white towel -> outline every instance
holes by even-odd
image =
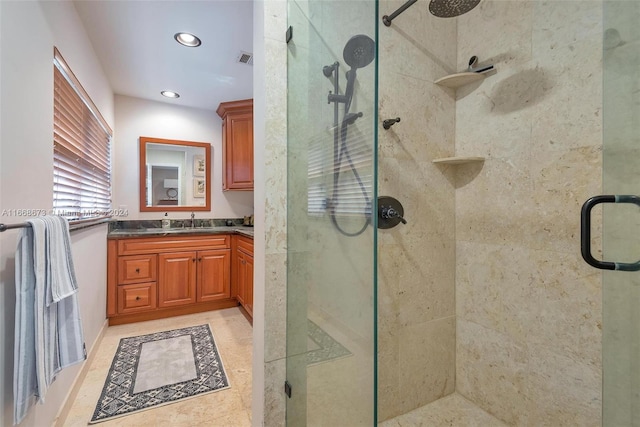
[[[47,234],[46,245],[46,255],[49,257],[47,265],[50,270],[46,283],[46,287],[47,307],[54,302],[58,302],[76,293],[78,288],[74,270],[70,248],[68,225],[67,221],[63,218],[58,216],[48,216],[41,218],[45,221]]]
[[[63,217],[42,217],[29,220],[30,228],[23,229],[20,236],[16,253],[16,359],[14,365],[14,392],[15,400],[14,423],[19,423],[26,414],[35,397],[43,404],[47,390],[60,370],[86,359],[82,329],[77,298],[78,288],[71,256],[68,223]]]
[[[14,353],[14,424],[20,423],[29,409],[37,400],[38,387],[36,375],[35,328],[34,306],[35,296],[35,280],[33,250],[33,229],[25,228],[20,233],[15,257],[16,295]]]

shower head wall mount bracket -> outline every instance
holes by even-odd
[[[391,22],[399,15],[416,2],[418,0],[409,0],[390,15],[384,15],[382,18],[384,25],[388,27],[391,26]]]

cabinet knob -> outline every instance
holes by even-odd
[[[242,264],[246,264],[246,260],[243,259],[241,262]]]
[[[195,264],[196,260],[195,258],[194,258],[192,258],[192,262],[194,262]]]
[[[136,296],[135,300],[137,301],[141,299],[141,297],[140,296]]]
[[[138,268],[137,267],[135,271],[137,272],[135,273],[140,273],[140,269]]]
[[[202,260],[202,258],[198,258],[198,261],[201,262]]]

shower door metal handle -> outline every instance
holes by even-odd
[[[597,268],[607,270],[630,271],[640,271],[640,261],[633,263],[622,263],[606,261],[601,261],[594,258],[591,253],[591,211],[596,205],[606,203],[627,203],[634,204],[640,207],[640,197],[633,195],[602,195],[595,196],[587,200],[583,205],[581,211],[581,251],[583,259],[592,266]]]

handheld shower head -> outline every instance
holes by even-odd
[[[375,56],[375,42],[368,36],[360,34],[352,37],[346,44],[343,51],[343,57],[346,63],[353,69],[366,67],[368,65],[372,62]]]
[[[375,59],[375,42],[367,35],[360,34],[350,38],[343,50],[343,57],[345,61],[351,68],[346,74],[347,82],[345,93],[346,101],[344,110],[348,113],[353,95],[356,78],[356,70],[367,66]]]

